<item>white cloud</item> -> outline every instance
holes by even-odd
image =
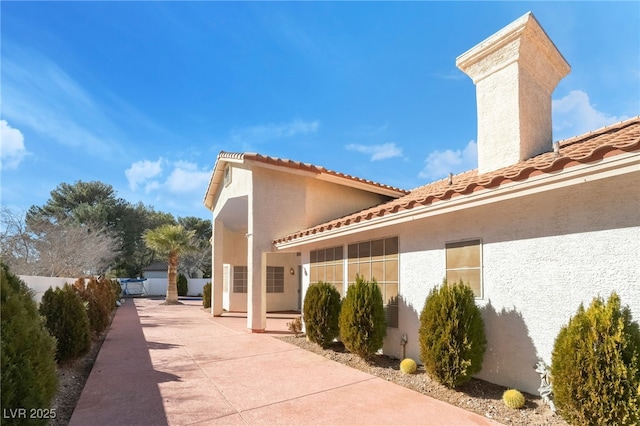
[[[466,146],[463,150],[454,150],[434,151],[430,153],[425,160],[425,166],[419,174],[419,177],[434,180],[444,178],[450,173],[458,173],[473,169],[477,167],[477,146],[476,142],[472,140]]]
[[[258,143],[276,139],[287,138],[303,134],[316,133],[319,128],[319,121],[309,121],[295,120],[287,123],[270,124],[253,126],[240,129],[236,129],[231,132],[231,137],[233,142],[250,143]]]
[[[174,164],[175,167],[167,179],[166,184],[167,189],[173,193],[196,192],[200,192],[204,194],[211,175],[210,171],[203,170],[199,170],[196,164],[183,161],[179,161]]]
[[[200,193],[204,194],[205,190],[210,178],[210,170],[199,169],[197,164],[186,161],[178,161],[171,163],[160,157],[157,161],[144,160],[133,163],[130,168],[124,171],[129,184],[130,189],[134,191],[140,186],[144,185],[145,193],[166,191],[175,194]]]
[[[387,143],[379,145],[373,145],[351,144],[347,145],[346,148],[348,150],[354,151],[366,154],[371,154],[370,161],[376,161],[396,157],[402,157],[402,148],[397,147],[395,143]]]
[[[591,104],[588,94],[580,90],[573,90],[563,98],[552,101],[553,127],[553,140],[564,139],[581,134],[630,118],[626,116],[614,116],[597,110],[595,105]]]
[[[0,157],[1,159],[0,168],[5,169],[16,169],[27,153],[24,143],[24,136],[20,130],[12,127],[4,120],[0,120]]]
[[[161,157],[157,161],[153,162],[148,160],[144,160],[133,163],[130,168],[125,171],[125,175],[129,184],[130,189],[133,191],[137,190],[138,185],[146,182],[146,193],[151,189],[155,189],[155,185],[149,185],[151,178],[154,178],[162,173],[162,165],[164,161]]]

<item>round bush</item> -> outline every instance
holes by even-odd
[[[55,360],[56,342],[46,329],[33,298],[33,293],[22,280],[12,274],[4,263],[0,262],[0,277],[1,347],[1,398],[3,410],[24,408],[28,414],[33,409],[49,408],[56,391],[57,381]],[[24,424],[24,419],[3,419],[2,424]],[[39,422],[35,419],[33,424],[46,424],[46,420]]]
[[[560,415],[572,424],[611,425],[640,425],[640,330],[637,322],[632,321],[632,316],[628,307],[621,308],[621,303],[617,294],[613,293],[606,302],[601,298],[595,298],[587,310],[581,305],[576,314],[560,331],[555,341],[552,356],[551,373],[555,403]]]
[[[340,337],[346,348],[351,352],[365,358],[372,356],[381,347],[386,336],[386,320],[381,291],[375,279],[370,282],[363,280],[361,276],[357,276],[355,284],[349,286],[346,296],[342,304],[339,320]]]
[[[340,294],[333,284],[319,282],[309,286],[304,298],[303,312],[306,334],[310,341],[314,342],[320,345],[324,348],[334,340],[339,334],[339,320],[341,305]]]
[[[503,393],[503,401],[508,408],[515,409],[519,409],[524,407],[526,401],[524,395],[519,391],[515,389],[509,389]]]
[[[48,289],[43,296],[39,312],[45,317],[45,322],[48,330],[58,340],[56,356],[59,362],[64,362],[78,357],[84,354],[89,350],[91,341],[89,319],[83,301],[72,286],[65,284],[64,288]]]
[[[440,287],[433,288],[428,295],[420,317],[421,324],[419,334],[422,361],[428,374],[444,385],[451,388],[458,386],[470,380],[472,376],[481,370],[487,342],[484,329],[484,322],[479,309],[476,305],[473,290],[462,282],[452,285],[444,281]]]
[[[178,296],[187,296],[188,290],[188,281],[185,275],[181,273],[180,273],[177,278],[177,288]]]
[[[414,374],[417,370],[417,366],[416,362],[412,359],[408,358],[406,358],[400,362],[400,370],[405,374]]]
[[[203,306],[206,310],[207,309],[211,307],[211,300],[212,284],[210,283],[206,283],[203,287]]]

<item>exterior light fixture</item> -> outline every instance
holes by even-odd
[[[294,275],[295,273],[295,271],[293,267],[291,267],[289,272],[290,272],[291,275]]]

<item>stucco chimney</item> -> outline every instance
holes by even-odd
[[[511,165],[552,149],[551,95],[559,81],[570,72],[570,67],[530,11],[529,12],[457,58],[456,65],[472,79],[476,87],[478,126],[477,140],[479,173],[485,173]]]

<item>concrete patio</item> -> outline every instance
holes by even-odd
[[[246,318],[241,314],[213,318],[202,308],[200,301],[187,300],[181,305],[163,306],[160,299],[128,299],[118,310],[71,420],[70,425],[211,425],[218,424],[265,425],[269,424],[300,425],[392,424],[401,425],[494,425],[499,423],[308,352],[273,337],[289,333],[286,326],[291,315],[269,315],[267,333],[251,335],[246,328]]]

